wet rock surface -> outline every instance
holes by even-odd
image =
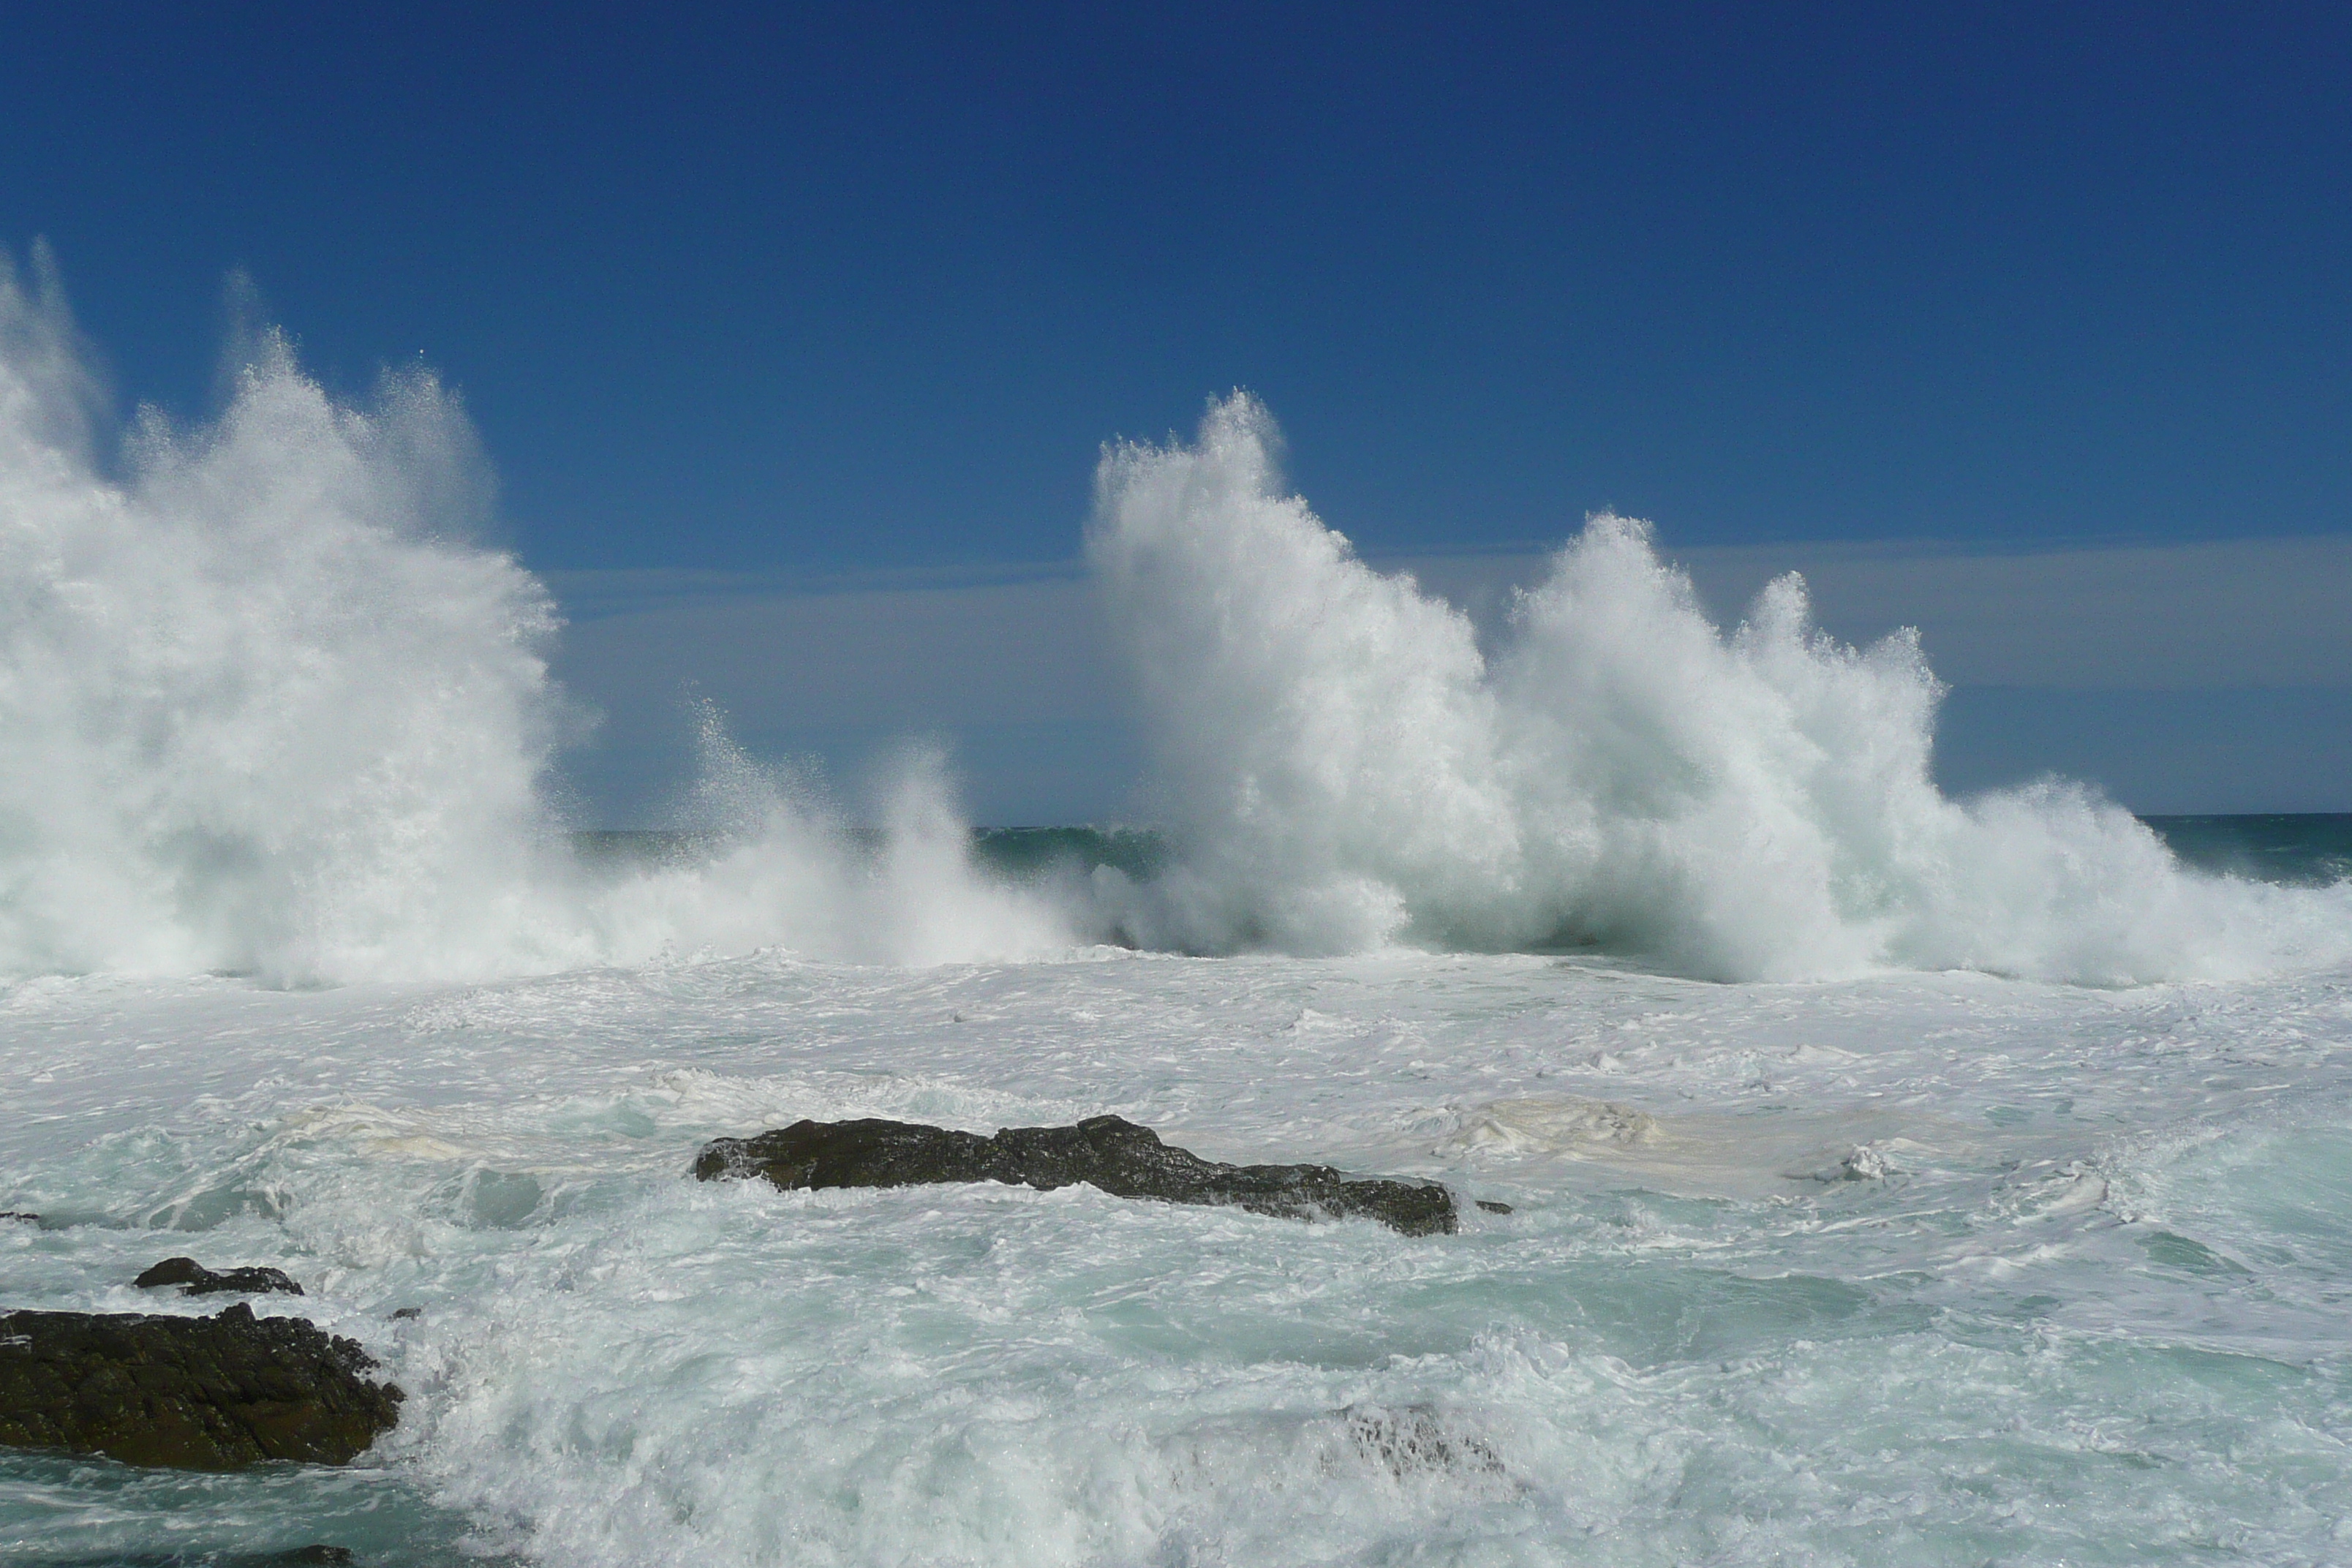
[[[34,1311],[0,1312],[0,1446],[103,1455],[129,1464],[227,1471],[274,1459],[341,1465],[396,1424],[401,1390],[363,1376],[376,1365],[355,1341],[326,1334],[304,1319],[257,1317],[241,1302],[211,1318]]]
[[[247,1267],[220,1271],[210,1270],[188,1257],[177,1257],[160,1261],[135,1278],[134,1284],[145,1289],[178,1285],[185,1296],[224,1292],[304,1294],[301,1286],[281,1270],[268,1267]]]
[[[880,1119],[823,1122],[804,1121],[747,1139],[717,1139],[703,1149],[693,1170],[698,1180],[760,1176],[784,1189],[893,1186],[939,1183],[995,1182],[1048,1190],[1084,1183],[1118,1196],[1199,1205],[1223,1205],[1285,1218],[1368,1217],[1409,1236],[1454,1233],[1458,1222],[1453,1195],[1441,1184],[1380,1179],[1349,1180],[1330,1167],[1316,1165],[1236,1165],[1207,1161],[1163,1142],[1150,1130],[1115,1116],[1098,1116],[1067,1127],[1003,1129],[992,1136]]]

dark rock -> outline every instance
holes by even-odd
[[[40,1216],[37,1214],[26,1212],[8,1211],[0,1213],[0,1221],[16,1221],[36,1224],[39,1224]]]
[[[177,1257],[161,1261],[138,1276],[133,1283],[143,1289],[178,1285],[185,1296],[224,1292],[304,1294],[301,1287],[282,1271],[269,1267],[247,1267],[217,1272],[204,1268],[190,1258]]]
[[[1284,1218],[1369,1216],[1410,1237],[1453,1232],[1458,1227],[1454,1199],[1443,1185],[1378,1179],[1348,1181],[1331,1167],[1310,1165],[1234,1165],[1207,1161],[1165,1143],[1148,1129],[1107,1114],[1071,1126],[1003,1130],[991,1136],[874,1118],[830,1123],[804,1121],[748,1139],[717,1139],[704,1148],[693,1169],[698,1180],[761,1175],[780,1188],[881,1187],[936,1183],[992,1181],[1047,1190],[1084,1183],[1118,1196],[1233,1206]]]
[[[1475,1205],[1479,1210],[1496,1215],[1508,1215],[1514,1212],[1512,1205],[1503,1202],[1487,1200],[1474,1200]]]
[[[104,1455],[131,1464],[225,1471],[274,1459],[334,1464],[348,1462],[396,1423],[402,1390],[363,1378],[376,1364],[354,1341],[329,1335],[303,1319],[259,1318],[240,1302],[210,1318],[30,1311],[0,1312],[0,1446]]]
[[[423,1308],[412,1305],[398,1309],[390,1314],[391,1320],[399,1321],[421,1319],[423,1312]]]

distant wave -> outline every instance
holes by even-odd
[[[301,373],[281,336],[256,342],[217,420],[185,429],[146,412],[117,455],[100,439],[94,380],[53,277],[27,289],[0,257],[0,973],[244,971],[283,984],[512,973],[772,946],[846,962],[915,963],[1029,957],[1108,940],[1190,952],[1345,952],[1400,942],[1490,949],[1596,942],[1713,977],[1803,978],[1890,966],[1964,967],[2096,984],[2244,973],[2352,953],[2348,893],[2187,874],[2149,830],[2085,789],[2057,783],[1957,804],[1936,792],[1927,767],[1937,687],[1908,635],[1857,652],[1811,628],[1801,582],[1783,578],[1728,635],[1711,625],[1641,523],[1603,515],[1564,548],[1490,660],[1457,610],[1366,565],[1275,479],[1272,419],[1244,395],[1213,405],[1194,446],[1118,446],[1104,456],[1087,547],[1147,714],[1166,833],[1150,863],[993,874],[977,862],[941,757],[910,749],[856,834],[818,788],[741,754],[715,710],[703,714],[693,855],[581,858],[553,799],[552,763],[588,728],[547,672],[559,617],[541,583],[478,537],[493,486],[463,408],[430,374],[387,375],[365,407],[341,405]]]

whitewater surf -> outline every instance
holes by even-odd
[[[580,853],[559,770],[593,724],[548,677],[562,610],[523,564],[484,542],[494,487],[459,400],[427,375],[390,376],[362,407],[328,397],[275,337],[246,354],[217,420],[111,426],[55,282],[6,279],[0,312],[0,1310],[202,1312],[133,1280],[164,1256],[283,1269],[305,1294],[258,1303],[362,1342],[408,1394],[399,1423],[355,1465],[190,1475],[51,1453],[0,1450],[0,1548],[21,1563],[205,1562],[327,1542],[369,1563],[2146,1563],[2336,1561],[2352,1511],[2352,890],[2315,851],[2266,880],[2185,866],[2156,831],[2079,784],[1950,800],[1932,782],[1936,681],[1915,638],[1850,648],[1814,626],[1793,578],[1722,627],[1640,522],[1591,519],[1489,639],[1445,601],[1367,564],[1280,479],[1271,416],[1244,395],[1214,403],[1194,441],[1107,448],[1083,548],[1120,640],[1152,760],[1150,851],[992,865],[956,811],[949,760],[918,750],[871,800],[746,756],[706,713],[695,790],[660,853]],[[998,1185],[797,1193],[690,1179],[702,1143],[810,1119],[885,1116],[985,1132],[1113,1112],[1214,1161],[1311,1163],[1447,1183],[1465,1201],[1453,1237]]]

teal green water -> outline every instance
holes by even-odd
[[[1099,866],[1111,867],[1136,878],[1148,878],[1166,866],[1170,852],[1165,836],[1148,828],[1079,826],[985,826],[972,831],[975,858],[982,867],[1004,876],[1022,878],[1064,869],[1088,871]],[[582,861],[592,866],[627,867],[690,861],[729,840],[720,835],[649,830],[594,830],[572,834],[572,842]],[[872,830],[851,830],[851,838],[879,847],[880,837]]]
[[[2142,816],[2183,863],[2194,868],[2292,885],[2324,885],[2352,877],[2352,814],[2242,814]],[[1114,867],[1133,876],[1147,877],[1165,866],[1171,851],[1165,837],[1147,828],[1070,826],[985,828],[975,831],[976,850],[984,865],[1009,873],[1029,872],[1059,864]]]
[[[2142,817],[2182,862],[2192,868],[2288,885],[2323,885],[2352,878],[2352,814],[2154,815]],[[986,827],[974,830],[975,858],[987,868],[1011,877],[1025,877],[1066,868],[1084,871],[1108,866],[1138,879],[1147,879],[1165,868],[1173,851],[1165,835],[1146,827],[1071,826]],[[572,836],[582,858],[593,864],[635,864],[694,858],[714,840],[708,835],[646,831],[593,831]]]
[[[2155,816],[2142,818],[2161,836],[2176,856],[2193,868],[2291,885],[2325,885],[2352,878],[2352,814],[2273,814],[2253,815]]]

